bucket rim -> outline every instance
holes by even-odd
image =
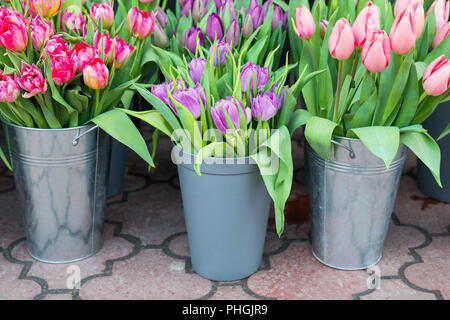
[[[219,158],[217,157],[205,157],[204,160],[207,159],[218,159],[227,161],[227,160],[231,161],[246,160],[251,159],[251,156],[248,156],[244,157],[232,157],[234,158],[226,157]],[[197,157],[197,155],[189,152],[184,151],[182,148],[177,145],[178,144],[173,143],[173,147],[178,149],[183,153],[192,157]]]
[[[34,131],[47,132],[59,132],[75,130],[85,128],[95,127],[95,124],[89,124],[75,127],[65,128],[52,129],[48,128],[33,128],[22,126],[21,126],[14,124],[2,119],[0,119],[0,122],[10,127],[18,128],[24,130]]]

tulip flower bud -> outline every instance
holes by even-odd
[[[193,7],[193,0],[185,0],[184,4],[182,6],[181,10],[180,15],[183,16],[189,17],[189,13],[190,14]]]
[[[320,35],[322,40],[324,39],[326,34],[329,22],[326,20],[321,20],[319,26]]]
[[[214,54],[214,65],[218,67],[219,61],[221,65],[225,65],[226,63],[226,56],[228,56],[232,54],[232,49],[230,45],[225,42],[221,41],[216,43],[216,49],[215,53],[213,50],[215,46],[211,46],[209,52],[211,58]]]
[[[284,12],[282,20],[282,27],[284,31],[288,31],[288,20],[289,12],[287,11],[285,12]]]
[[[173,99],[188,109],[195,119],[199,118],[201,114],[201,102],[204,108],[206,108],[206,99],[204,91],[200,84],[197,83],[195,87],[193,88],[182,89],[174,92],[172,95]],[[170,102],[171,107],[174,108],[172,102]]]
[[[4,48],[11,51],[16,52],[24,51],[27,47],[28,41],[28,29],[27,24],[22,13],[16,12],[10,8],[4,7],[0,9],[0,45]]]
[[[108,32],[107,32],[101,36],[100,37],[100,32],[97,30],[94,35],[94,47],[98,49],[101,53],[103,47],[103,51],[106,62],[111,66],[114,60],[114,50],[115,52],[114,44],[115,46],[114,40],[110,37]]]
[[[253,20],[250,14],[247,14],[244,21],[242,29],[242,34],[244,38],[248,38],[254,32],[253,21]]]
[[[276,89],[269,92],[262,92],[258,93],[254,99],[251,95],[251,109],[253,117],[256,120],[266,121],[276,116],[276,115],[282,106],[285,94],[285,90],[284,87],[280,97],[276,94]]]
[[[31,6],[36,13],[44,17],[52,17],[56,15],[59,11],[61,8],[62,4],[62,0],[31,0],[30,3]]]
[[[249,9],[248,7],[248,12],[249,12],[253,11],[256,7],[260,6],[260,4],[259,0],[250,0]]]
[[[19,97],[20,93],[20,89],[17,83],[12,76],[6,75],[3,74],[3,71],[0,71],[0,102],[9,102],[9,103],[13,102]]]
[[[111,6],[110,1],[106,3],[97,4],[95,3],[93,4],[90,10],[90,14],[93,19],[94,19],[97,24],[101,18],[102,24],[104,28],[108,29],[113,25],[114,21],[114,11],[112,7]]]
[[[224,30],[228,30],[229,27],[233,19],[237,19],[237,16],[233,1],[228,0],[225,4],[223,8],[221,18],[222,16],[222,21]]]
[[[265,19],[265,15],[266,16],[270,6],[273,4],[273,1],[271,0],[264,2],[263,6],[262,6],[264,17]],[[274,14],[275,12],[275,7],[274,9]]]
[[[233,20],[226,34],[226,42],[230,44],[232,44],[233,47],[236,47],[240,42],[240,29],[239,24],[237,20]]]
[[[450,59],[445,59],[445,55],[442,55],[428,65],[424,72],[423,77],[423,86],[426,93],[431,96],[439,96],[446,92],[450,87]]]
[[[92,46],[89,45],[85,42],[83,41],[78,44],[75,44],[70,53],[70,56],[72,60],[76,66],[78,71],[82,72],[87,64],[92,60],[100,57],[100,51]]]
[[[423,0],[414,0],[409,6],[413,14],[414,19],[416,24],[416,38],[417,40],[420,36],[423,30],[425,19],[423,4]]]
[[[180,38],[180,50],[182,51],[186,46],[187,37],[189,32],[189,30],[184,30],[182,33],[181,37]]]
[[[192,28],[187,32],[186,42],[185,46],[194,54],[196,53],[197,47],[197,37],[199,40],[200,46],[204,46],[204,37],[202,32],[200,28]]]
[[[52,78],[55,84],[59,86],[63,85],[65,83],[69,83],[74,77],[76,73],[77,65],[71,60],[70,56],[64,55],[57,55],[52,57],[51,58],[51,64]]]
[[[212,13],[209,17],[207,22],[206,33],[207,37],[212,41],[210,42],[214,42],[217,35],[217,39],[220,40],[223,38],[223,31],[222,22],[220,18],[216,13]]]
[[[194,57],[190,63],[188,63],[189,70],[189,74],[194,83],[200,83],[201,79],[203,75],[206,62],[206,60],[207,59]]]
[[[86,20],[83,15],[82,13],[76,14],[73,13],[67,10],[62,14],[60,24],[62,30],[66,32],[67,32],[66,27],[76,33],[84,37],[86,36],[87,32],[87,27]]]
[[[198,23],[205,15],[206,11],[205,0],[194,0],[192,12],[192,16]]]
[[[449,18],[450,8],[450,2],[445,0],[436,0],[432,5],[427,13],[427,16],[434,9],[436,25],[436,30],[439,31],[447,22]]]
[[[433,48],[437,47],[450,33],[450,22],[449,22],[446,24],[437,32],[432,44]]]
[[[272,18],[272,22],[271,26],[272,30],[275,30],[280,23],[281,27],[283,24],[283,19],[284,13],[281,7],[277,6],[274,6],[274,9]]]
[[[127,60],[129,56],[135,49],[134,47],[130,45],[125,41],[121,39],[120,39],[116,36],[114,39],[114,53],[115,69],[120,69]]]
[[[355,40],[355,46],[358,50],[362,48],[369,34],[376,30],[380,30],[380,23],[379,12],[378,7],[369,1],[361,12],[360,12],[355,21],[352,28]]]
[[[30,30],[33,46],[35,50],[40,52],[42,47],[45,42],[47,42],[54,33],[53,24],[52,22],[41,18],[41,16],[37,16],[32,18],[30,24]]]
[[[55,35],[49,40],[45,43],[42,56],[44,61],[45,60],[47,55],[51,57],[57,55],[65,55],[69,54],[69,44],[65,41],[63,40],[61,35],[59,34]]]
[[[43,75],[41,70],[34,64],[31,66],[24,62],[22,62],[21,69],[21,77],[15,79],[21,88],[27,92],[22,96],[27,99],[32,97],[38,94],[47,92],[47,83]]]
[[[355,41],[350,23],[346,19],[342,18],[338,20],[331,33],[328,44],[330,53],[335,59],[343,61],[349,59],[352,54],[354,50],[354,45]]]
[[[314,19],[311,13],[307,7],[302,6],[295,9],[295,23],[293,26],[294,30],[298,37],[304,40],[310,39],[314,35],[315,31],[315,24]]]
[[[396,53],[400,55],[404,55],[411,51],[414,46],[416,42],[416,23],[412,12],[410,7],[407,7],[403,12],[398,15],[393,24],[390,31],[390,39],[392,50]]]
[[[156,45],[157,46],[161,48],[166,48],[168,45],[168,38],[166,33],[158,24],[155,25],[154,34],[154,41]]]
[[[241,87],[242,92],[253,92],[254,88],[254,84],[256,83],[256,90],[260,90],[264,88],[269,80],[269,72],[267,67],[261,67],[252,63],[253,62],[247,62],[244,66],[240,75]]]
[[[262,23],[264,17],[263,14],[262,8],[259,4],[251,11],[249,11],[250,16],[252,17],[253,27],[255,30],[259,28],[259,27]]]
[[[384,30],[377,30],[368,35],[362,50],[362,61],[368,70],[373,73],[380,72],[387,68],[389,64],[391,55],[391,49],[390,42],[389,38]]]
[[[245,113],[244,107],[241,102],[236,99],[228,96],[226,100],[219,100],[211,109],[211,115],[216,126],[218,130],[225,134],[226,134],[228,130],[233,130],[231,129],[240,130],[240,114],[239,107]],[[234,128],[230,128],[227,121],[227,115],[231,122]]]
[[[135,7],[130,9],[127,16],[127,28],[133,35],[139,39],[143,39],[149,37],[152,33],[154,29],[155,23],[155,16],[153,12],[148,13],[144,10],[140,11]]]
[[[397,0],[394,7],[394,16],[396,17],[402,13],[410,4],[416,1],[419,1],[423,6],[424,0]]]
[[[161,7],[157,6],[156,9],[157,13],[156,15],[156,19],[157,19],[159,23],[162,28],[166,27],[166,26],[168,22],[168,18],[166,14],[162,9]]]
[[[103,89],[107,86],[109,78],[109,71],[104,63],[101,58],[95,58],[88,63],[83,70],[83,78],[85,85],[92,89],[97,90]]]

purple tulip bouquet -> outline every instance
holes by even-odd
[[[270,72],[270,62],[275,52],[271,52],[265,66],[261,67],[251,62],[242,65],[242,58],[246,52],[235,52],[225,43],[215,41],[212,46],[214,54],[206,58],[194,58],[189,64],[185,61],[181,64],[165,66],[171,76],[167,78],[167,82],[159,85],[151,85],[150,91],[143,85],[135,83],[134,87],[156,110],[141,112],[122,110],[127,114],[140,118],[167,135],[185,152],[196,155],[195,171],[201,176],[201,164],[205,158],[237,158],[250,157],[258,164],[268,191],[274,201],[277,230],[280,235],[283,231],[285,203],[290,192],[293,172],[290,136],[286,126],[292,116],[301,88],[316,74],[303,74],[292,87],[284,86],[289,69],[287,65],[274,72]]]
[[[440,153],[438,145],[422,126],[422,122],[429,117],[439,103],[450,98],[450,42],[448,22],[449,6],[445,0],[428,1],[418,0],[396,0],[394,11],[389,0],[359,1],[356,6],[353,0],[338,2],[332,0],[328,6],[324,0],[317,0],[310,12],[308,1],[291,1],[290,45],[299,62],[299,71],[306,67],[309,72],[326,68],[325,72],[304,87],[302,92],[308,110],[297,110],[290,125],[291,132],[301,125],[306,124],[305,135],[311,147],[323,158],[329,159],[332,136],[337,136],[360,139],[372,153],[383,160],[388,168],[396,155],[401,143],[405,144],[428,166],[439,183]]]
[[[279,48],[274,55],[274,68],[278,68],[285,42],[287,29],[288,5],[281,0],[271,0],[265,1],[253,0],[180,0],[176,2],[176,11],[157,9],[157,23],[155,27],[155,45],[179,57],[186,53],[189,60],[194,56],[198,56],[199,51],[207,57],[210,53],[211,47],[215,40],[222,41],[239,51],[245,48],[250,48],[243,58],[243,62],[250,61],[261,66],[269,51]],[[152,58],[153,54],[149,53],[148,58]]]
[[[0,9],[0,116],[2,120],[19,126],[46,129],[72,128],[94,122],[112,136],[135,150],[148,162],[153,164],[143,140],[136,140],[129,144],[128,136],[139,136],[137,129],[128,117],[114,109],[121,101],[125,93],[140,77],[140,44],[151,35],[155,22],[155,14],[136,8],[130,9],[125,20],[117,28],[114,22],[114,13],[111,2],[95,4],[89,7],[83,6],[81,0],[64,1],[60,0],[12,0]],[[123,33],[128,42],[118,36]]]

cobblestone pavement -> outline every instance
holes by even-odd
[[[95,256],[74,264],[80,267],[82,280],[80,289],[66,289],[68,264],[51,265],[33,260],[27,253],[21,214],[16,197],[11,173],[2,166],[0,180],[0,299],[434,299],[450,299],[450,205],[429,199],[418,190],[415,180],[415,158],[409,154],[383,253],[383,258],[378,264],[381,274],[379,289],[368,289],[369,272],[365,270],[357,271],[341,271],[330,268],[315,260],[311,253],[309,239],[309,200],[306,192],[302,141],[300,133],[293,142],[295,173],[293,189],[286,210],[286,232],[280,239],[276,236],[273,219],[270,218],[263,261],[258,271],[247,279],[231,282],[216,282],[205,279],[195,273],[191,266],[176,167],[170,160],[170,140],[162,138],[156,161],[157,167],[149,173],[145,164],[130,151],[128,161],[124,192],[108,201],[105,217],[104,247]],[[144,129],[146,137],[151,138],[148,129]]]

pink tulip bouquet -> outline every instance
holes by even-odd
[[[290,192],[293,172],[290,137],[287,125],[293,113],[300,89],[318,73],[308,74],[304,73],[292,87],[284,86],[289,71],[288,64],[272,73],[270,69],[274,52],[269,54],[263,68],[251,62],[242,63],[245,52],[238,52],[230,48],[227,54],[222,54],[217,48],[221,45],[216,41],[212,45],[213,54],[206,58],[195,57],[189,64],[183,59],[178,64],[172,63],[161,69],[168,70],[167,82],[159,85],[150,85],[150,90],[146,89],[149,85],[137,84],[133,86],[156,110],[138,112],[122,109],[125,113],[140,118],[171,138],[183,151],[197,156],[194,168],[201,176],[201,164],[206,157],[227,158],[251,157],[258,165],[269,193],[273,198],[275,206],[277,231],[282,234],[284,222],[284,206]]]
[[[393,9],[389,0],[359,1],[355,6],[355,1],[331,1],[327,6],[323,0],[319,0],[309,9],[308,1],[292,1],[291,5],[290,46],[299,62],[299,71],[306,67],[309,72],[324,69],[326,70],[302,89],[306,110],[297,110],[290,124],[291,132],[300,126],[306,124],[305,135],[310,146],[325,159],[330,159],[330,146],[333,135],[360,139],[373,154],[381,158],[388,167],[396,155],[400,144],[405,144],[429,167],[440,184],[440,151],[437,144],[420,124],[431,115],[438,104],[450,98],[450,38],[448,34],[449,3],[444,0],[429,1],[417,0],[397,0]]]
[[[141,76],[140,49],[153,30],[155,20],[153,12],[141,11],[135,7],[129,10],[127,19],[117,26],[112,8],[114,3],[109,2],[94,4],[90,7],[82,6],[82,0],[65,1],[59,0],[11,0],[9,4],[0,8],[0,116],[2,120],[19,126],[47,129],[69,128],[85,125],[91,122],[95,123],[115,138],[128,145],[127,136],[139,134],[136,128],[128,117],[113,108],[118,106],[127,107],[123,97],[129,89]],[[146,161],[152,164],[151,159],[143,140],[128,146],[137,151]]]

